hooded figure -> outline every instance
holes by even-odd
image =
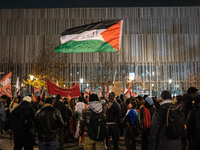
[[[153,107],[154,102],[152,98],[149,96],[145,98],[145,103],[141,106],[140,111],[140,124],[142,131],[142,150],[147,150],[148,144],[149,143],[150,131],[151,121],[153,114],[156,110],[154,106]]]
[[[34,145],[34,140],[33,127],[33,123],[35,112],[35,111],[31,103],[31,97],[27,96],[25,97],[24,97],[22,102],[11,112],[10,118],[11,128],[14,133],[14,149],[20,150],[21,149],[24,147],[25,150],[32,150]]]

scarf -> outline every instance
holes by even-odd
[[[151,116],[148,108],[146,108],[143,104],[143,108],[145,109],[143,109],[144,123],[144,129],[148,129],[151,125]]]
[[[89,102],[88,105],[88,109],[90,109],[94,112],[97,113],[101,113],[103,109],[102,108],[102,104],[101,103],[97,101],[92,101],[94,102]]]

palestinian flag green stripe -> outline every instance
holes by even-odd
[[[91,24],[87,24],[85,25],[72,28],[68,29],[61,33],[61,36],[73,34],[79,34],[85,31],[100,29],[106,29],[119,22],[121,20],[105,20],[107,21],[96,22]]]
[[[100,40],[93,40],[77,41],[72,40],[68,42],[58,46],[55,48],[55,52],[59,52],[72,53],[80,53],[97,52],[119,52],[108,43],[104,41]]]

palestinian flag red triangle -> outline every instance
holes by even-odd
[[[62,44],[55,48],[55,52],[73,53],[77,53],[98,52],[116,52],[120,50],[121,39],[122,35],[122,27],[123,21],[121,20],[105,20],[107,21],[103,21],[85,25],[65,30],[61,35],[60,39]]]

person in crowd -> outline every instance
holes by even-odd
[[[64,98],[64,102],[62,103],[64,103],[67,110],[68,118],[67,123],[65,129],[65,134],[64,138],[65,136],[64,140],[67,144],[68,143],[70,139],[71,130],[71,126],[70,121],[71,123],[72,112],[71,108],[68,103],[68,99]]]
[[[175,96],[173,100],[175,105],[179,107],[181,110],[182,108],[183,100],[183,96],[181,95],[177,95],[179,96]]]
[[[124,101],[124,95],[122,94],[121,93],[120,98],[121,99],[120,106],[122,114],[122,118],[124,118],[126,114],[127,110],[127,106],[125,102]],[[121,122],[120,125],[120,136],[123,136],[124,130],[124,126],[125,126],[124,122]]]
[[[136,108],[136,102],[135,102],[132,100],[130,100],[128,106],[128,110],[125,116],[125,121],[124,121],[126,125],[125,128],[125,138],[126,150],[136,150],[136,144],[135,137],[136,137],[138,133],[137,128],[138,128],[137,125],[137,120],[138,120]]]
[[[169,106],[173,105],[172,97],[170,92],[166,90],[163,90],[161,94],[162,101],[160,104],[160,108],[156,111],[154,113],[151,121],[150,134],[150,139],[151,139],[149,143],[149,150],[173,150],[171,149],[178,150],[182,150],[182,141],[180,138],[176,138],[174,139],[168,138],[166,131],[166,123],[167,109],[165,108],[169,108]],[[185,115],[183,114],[182,114],[183,116]]]
[[[158,109],[160,108],[160,102],[156,97],[152,97],[154,104],[155,108]]]
[[[12,98],[8,97],[5,104],[6,118],[6,120],[4,126],[4,130],[7,131],[8,131],[8,130],[10,127],[9,116],[10,118],[10,107],[9,107],[11,103],[11,99]]]
[[[59,128],[59,150],[63,150],[64,140],[64,134],[65,128],[67,125],[68,120],[69,122],[69,112],[65,105],[62,101],[61,99],[63,98],[59,95],[61,94],[57,94],[56,99],[53,105],[54,108],[58,109],[61,113],[61,115],[65,125],[64,126]]]
[[[189,111],[193,109],[193,105],[194,95],[195,97],[198,93],[198,89],[194,87],[190,87],[189,89],[188,87],[187,94],[184,94],[183,97],[182,111],[184,112],[186,119],[187,117],[187,116],[189,112]]]
[[[150,136],[150,131],[151,121],[153,114],[156,110],[153,105],[154,103],[152,98],[148,96],[148,97],[145,98],[144,106],[143,104],[140,108],[140,125],[142,132],[142,150],[146,150],[148,149],[148,145]]]
[[[14,98],[9,107],[10,107],[10,111],[11,113],[14,109],[15,108],[19,105],[21,101],[21,96],[19,101],[19,97],[16,98]]]
[[[2,95],[0,101],[0,126],[1,134],[4,134],[4,130],[6,119],[6,115],[5,104],[8,97],[6,95]]]
[[[46,97],[46,102],[43,108],[39,109],[36,113],[35,116],[35,120],[34,122],[35,128],[38,133],[38,138],[39,142],[38,144],[39,150],[57,150],[58,148],[58,129],[63,127],[64,126],[64,122],[62,118],[61,114],[59,110],[53,107],[53,98],[49,97],[47,99]]]
[[[119,125],[121,118],[121,112],[120,105],[116,102],[115,97],[115,93],[113,92],[112,91],[109,95],[108,101],[107,101],[105,109],[107,122],[108,128],[108,136],[110,136],[111,134],[113,142],[114,150],[118,150],[119,131]],[[108,146],[108,141],[107,144]]]
[[[89,97],[89,99],[88,108],[83,110],[82,112],[82,116],[80,122],[80,131],[79,129],[80,139],[82,141],[84,141],[84,149],[87,150],[101,150],[106,149],[105,141],[105,137],[101,137],[103,138],[97,141],[95,138],[97,135],[95,134],[96,132],[90,129],[94,129],[91,127],[95,127],[96,125],[97,124],[92,124],[91,120],[95,120],[95,119],[98,115],[102,115],[105,119],[105,114],[103,114],[103,109],[102,105],[99,101],[98,96],[95,94],[91,94]],[[106,131],[101,128],[100,127],[100,131],[103,131],[98,135],[102,136],[106,136]],[[105,121],[105,127],[106,125],[106,119]],[[105,133],[102,132],[104,131]],[[102,134],[104,135],[101,135]]]
[[[80,119],[82,115],[82,110],[87,107],[84,106],[86,106],[84,102],[84,98],[81,96],[80,96],[77,103],[76,102],[75,108],[75,112],[77,124],[76,128],[75,137],[77,140],[79,136],[79,129],[80,123]]]
[[[35,111],[31,103],[31,97],[27,96],[26,95],[23,99],[23,101],[11,112],[10,117],[10,123],[11,129],[14,133],[14,150],[21,150],[24,146],[24,150],[33,150],[34,144],[34,130],[33,132],[34,127],[33,123],[34,119]]]
[[[77,124],[75,110],[75,104],[76,106],[75,98],[71,98],[70,102],[69,100],[69,104],[70,106],[72,111],[72,115],[70,123],[72,132],[71,137],[72,140],[76,140],[75,137],[76,130],[77,128]]]
[[[197,150],[199,149],[200,133],[200,95],[198,95],[194,97],[195,102],[194,107],[194,109],[189,112],[187,120],[187,139],[188,141],[187,150]]]

